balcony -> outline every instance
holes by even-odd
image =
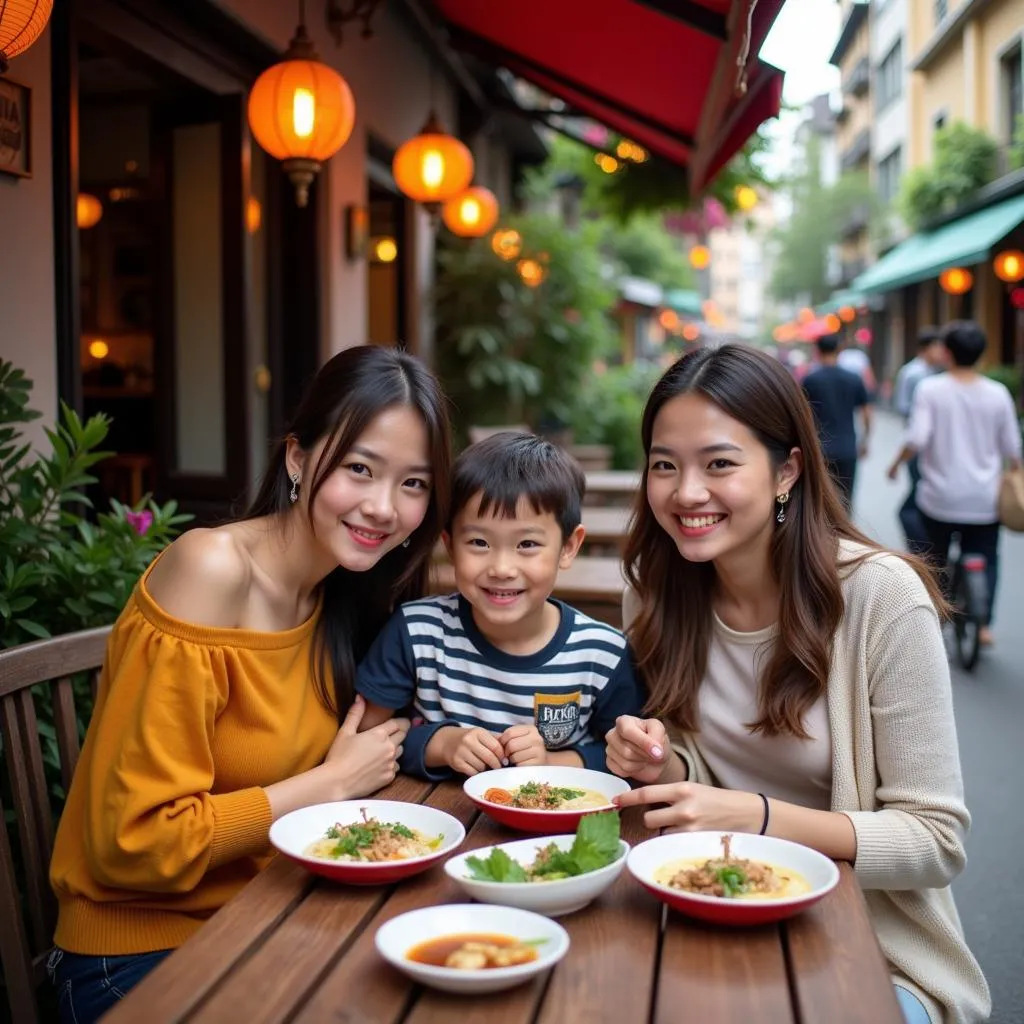
[[[858,234],[868,227],[870,219],[870,209],[867,203],[862,203],[851,208],[847,216],[840,226],[840,237],[844,240]]]
[[[864,56],[858,61],[841,85],[844,96],[851,95],[860,97],[867,93],[870,83],[870,70],[868,57]]]
[[[842,171],[846,172],[859,166],[867,160],[870,154],[871,142],[869,128],[863,128],[841,154],[840,161]]]

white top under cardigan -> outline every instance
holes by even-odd
[[[831,751],[831,810],[847,814],[855,829],[857,845],[855,868],[879,942],[897,980],[920,997],[934,1024],[973,1024],[987,1019],[992,1007],[988,988],[979,966],[967,947],[949,886],[965,865],[964,839],[970,820],[964,801],[948,665],[938,617],[922,581],[901,557],[879,552],[851,569],[841,570],[845,612],[836,635],[826,698]],[[702,752],[702,733],[679,736],[674,746],[687,763],[692,781],[720,785]],[[628,590],[623,600],[626,631],[639,609],[636,595]],[[842,558],[847,561],[865,550],[843,541]],[[750,735],[750,765],[765,740]],[[751,778],[751,789],[763,790],[767,784]]]

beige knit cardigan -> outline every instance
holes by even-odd
[[[896,979],[921,999],[934,1024],[970,1024],[988,1019],[992,1003],[984,976],[967,946],[949,885],[965,865],[964,837],[971,821],[964,800],[949,673],[939,619],[923,583],[908,563],[894,554],[879,552],[852,567],[841,568],[845,612],[836,635],[827,695],[832,751],[832,810],[846,814],[854,825],[857,843],[855,868],[878,939]],[[689,766],[689,777],[699,783],[718,785],[700,754],[700,735],[678,735],[673,745]],[[628,590],[623,600],[626,631],[640,607],[635,594]],[[843,541],[840,563],[866,551]]]

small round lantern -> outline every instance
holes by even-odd
[[[708,267],[711,259],[710,251],[707,246],[701,245],[694,245],[689,252],[689,260],[692,267],[698,270],[702,270]]]
[[[445,133],[436,115],[432,111],[419,135],[406,141],[398,150],[393,160],[392,171],[398,188],[407,196],[415,201],[433,207],[457,195],[467,189],[474,173],[474,161],[469,149],[458,139]]]
[[[543,282],[547,275],[547,271],[541,263],[533,259],[527,258],[518,261],[517,266],[517,270],[524,284],[531,288],[536,288]]]
[[[251,88],[248,105],[248,119],[254,137],[262,148],[279,160],[295,186],[297,206],[304,207],[308,204],[309,187],[325,161],[341,148],[351,135],[355,120],[355,104],[349,85],[334,69],[319,61],[304,24],[300,22],[283,60],[262,73]]]
[[[856,318],[856,311],[852,306],[844,305],[838,311],[839,318],[844,323],[852,323]]]
[[[997,277],[1005,283],[1014,284],[1024,278],[1024,252],[1017,250],[1005,250],[996,255],[993,261],[993,268]]]
[[[103,207],[101,202],[96,196],[86,193],[80,193],[77,198],[76,205],[76,220],[78,228],[82,230],[87,230],[99,223],[103,215]]]
[[[966,268],[954,267],[944,270],[939,277],[939,286],[947,293],[951,295],[963,295],[973,287],[973,274]]]
[[[499,205],[497,199],[491,191],[479,186],[470,188],[445,202],[442,208],[442,219],[451,232],[459,237],[478,238],[489,232],[498,219]]]
[[[513,229],[497,230],[491,238],[491,246],[496,255],[506,261],[514,260],[520,255],[522,248],[522,238],[519,232]]]
[[[758,202],[758,196],[756,190],[748,185],[738,185],[735,190],[734,197],[738,208],[743,212],[749,212],[755,208]]]
[[[4,0],[0,5],[0,74],[7,72],[10,60],[27,50],[45,30],[53,9],[53,0]]]

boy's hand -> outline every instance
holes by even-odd
[[[542,766],[548,764],[548,753],[543,739],[534,725],[518,725],[507,728],[500,738],[505,757],[515,766]]]
[[[452,769],[467,776],[471,776],[488,769],[500,769],[502,765],[503,751],[501,742],[498,737],[479,727],[455,729],[448,740],[449,744],[447,762]]]

